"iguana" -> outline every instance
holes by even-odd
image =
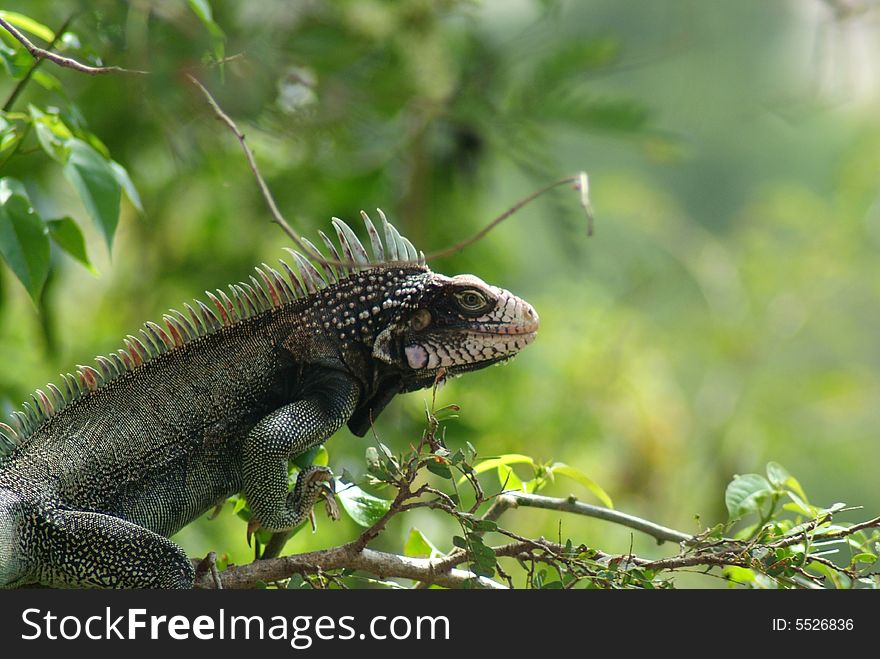
[[[194,568],[181,548],[167,538],[231,495],[244,491],[255,523],[273,532],[288,531],[303,521],[321,497],[329,497],[330,470],[316,465],[299,472],[293,491],[288,489],[288,460],[323,442],[344,424],[361,437],[396,394],[430,387],[438,376],[453,376],[507,360],[535,338],[539,317],[527,302],[470,274],[449,277],[431,272],[421,254],[380,213],[385,242],[363,212],[372,258],[348,225],[333,218],[340,249],[320,231],[331,258],[316,259],[317,247],[305,240],[312,260],[290,249],[295,269],[281,261],[286,278],[266,263],[256,269],[258,277],[206,295],[210,304],[199,301],[164,316],[164,327],[148,321],[137,337],[129,335],[120,350],[63,376],[61,387],[50,383],[0,427],[0,505],[0,586],[13,587],[36,584],[58,587],[187,588],[194,584]]]

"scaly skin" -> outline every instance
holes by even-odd
[[[65,587],[192,587],[194,573],[186,554],[167,537],[234,493],[245,491],[256,525],[281,533],[300,525],[326,491],[330,471],[318,467],[303,472],[293,492],[287,492],[287,465],[291,458],[325,441],[344,423],[360,437],[396,394],[431,387],[441,370],[450,377],[508,359],[534,339],[539,319],[530,305],[505,290],[488,285],[472,275],[449,277],[432,273],[407,242],[385,223],[385,246],[368,223],[375,258],[370,259],[349,228],[336,224],[344,259],[352,261],[351,267],[323,268],[323,276],[299,255],[294,257],[300,273],[286,282],[272,269],[259,271],[264,283],[231,288],[236,304],[214,297],[217,314],[202,305],[189,318],[166,317],[166,329],[148,325],[142,342],[130,337],[125,350],[98,361],[99,370],[81,366],[76,379],[65,377],[65,387],[36,392],[33,405],[10,426],[0,424],[0,438],[15,446],[0,462],[0,587],[34,584]]]

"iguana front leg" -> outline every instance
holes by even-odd
[[[271,531],[285,531],[294,528],[308,516],[329,473],[325,468],[312,468],[299,473],[297,485],[292,492],[288,492],[288,462],[292,457],[322,443],[347,421],[356,406],[359,396],[359,387],[355,382],[340,372],[326,377],[321,384],[302,399],[279,408],[262,419],[249,434],[243,446],[243,478],[245,495],[251,509],[252,521]]]

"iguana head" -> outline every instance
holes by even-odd
[[[488,284],[475,276],[467,274],[450,277],[426,271],[398,278],[388,299],[397,311],[373,343],[373,357],[397,368],[402,378],[404,392],[430,386],[440,374],[452,376],[486,367],[509,359],[534,340],[539,326],[538,315],[530,304],[506,290]]]

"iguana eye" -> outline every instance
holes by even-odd
[[[432,318],[430,312],[425,309],[421,309],[410,319],[410,328],[416,331],[420,331],[426,328],[431,322]]]
[[[460,292],[454,294],[460,306],[467,311],[479,311],[487,305],[487,300],[483,294],[473,290],[469,290]]]

